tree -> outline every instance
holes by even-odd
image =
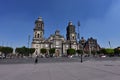
[[[114,49],[108,48],[103,48],[100,50],[100,54],[103,54],[109,56],[114,56]]]
[[[97,52],[99,56],[106,55],[106,49],[104,48],[102,48],[98,51]]]
[[[13,52],[13,48],[9,47],[2,47],[1,46],[0,51],[5,54],[5,57],[9,54]]]
[[[25,56],[29,56],[29,48],[27,48],[24,46],[20,48],[16,48],[15,51],[17,53],[20,55]]]
[[[15,51],[17,53],[20,55],[20,54],[23,55],[23,53],[21,49],[22,48],[16,48]]]
[[[96,55],[96,51],[94,50],[92,50],[91,53],[94,57]]]
[[[120,47],[117,48],[116,49],[115,47],[114,52],[116,56],[120,56]]]
[[[80,50],[75,51],[79,54],[77,55],[83,54],[83,52],[84,51]]]
[[[31,55],[35,52],[35,48],[29,48],[29,54]]]
[[[47,52],[47,49],[43,48],[41,48],[40,51],[43,55],[44,54]]]
[[[111,57],[112,56],[114,56],[114,49],[108,48],[106,49],[105,50],[105,54]]]
[[[70,49],[67,50],[67,55],[74,55],[76,53],[75,49],[70,48]]]
[[[0,45],[0,50],[1,52],[1,48],[2,48]]]
[[[53,57],[53,55],[55,52],[55,48],[53,48],[49,49],[50,58],[51,57]]]

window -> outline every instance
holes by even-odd
[[[39,34],[37,34],[37,38],[39,38]]]
[[[37,36],[37,32],[35,32],[35,39]]]
[[[75,39],[74,35],[73,38],[74,39]]]

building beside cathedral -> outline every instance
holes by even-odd
[[[101,48],[100,47],[97,42],[97,40],[92,38],[92,37],[87,40],[86,40],[82,37],[78,42],[77,39],[77,32],[75,30],[75,25],[72,24],[74,23],[70,22],[72,21],[68,22],[68,24],[66,28],[66,39],[65,37],[61,35],[59,30],[56,30],[54,34],[50,35],[46,40],[44,37],[44,22],[42,18],[40,16],[35,22],[35,26],[33,30],[34,32],[34,34],[32,42],[32,48],[35,48],[36,51],[34,52],[38,54],[36,55],[41,55],[40,49],[43,48],[47,49],[49,54],[49,49],[54,48],[55,48],[55,50],[58,55],[59,56],[66,55],[67,53],[67,49],[72,48],[76,50],[83,50],[83,46],[84,47],[84,51],[93,51],[91,50],[97,51]]]

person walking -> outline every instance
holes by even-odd
[[[35,64],[39,63],[38,62],[38,56],[36,56],[35,60]]]

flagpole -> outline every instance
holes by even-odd
[[[80,21],[78,21],[78,44],[80,40],[80,30],[79,29],[80,25]],[[81,55],[81,62],[80,60],[81,64],[83,62],[82,55],[83,57],[83,52]],[[83,50],[83,44],[82,46],[82,52]],[[80,47],[79,48],[80,50]]]

